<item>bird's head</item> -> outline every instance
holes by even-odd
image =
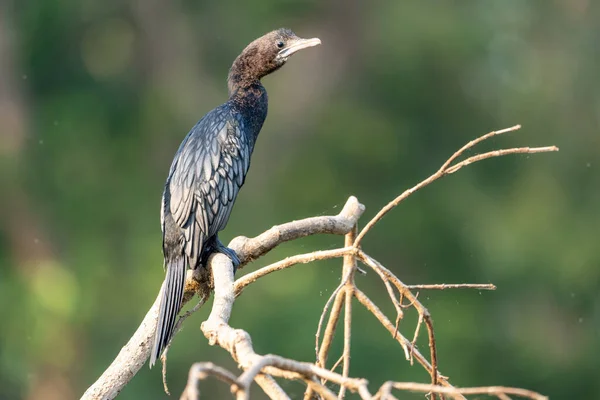
[[[318,45],[322,42],[318,38],[306,39],[302,39],[289,29],[282,28],[277,30],[270,32],[250,43],[235,60],[230,70],[229,77],[230,85],[234,82],[238,84],[251,83],[275,71],[285,64],[289,57],[300,50]]]

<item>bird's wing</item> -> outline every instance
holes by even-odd
[[[176,224],[182,228],[185,245],[185,251],[190,260],[190,264],[193,268],[201,255],[203,243],[226,226],[237,195],[244,182],[249,165],[251,149],[247,139],[242,133],[244,122],[227,112],[221,112],[217,109],[200,120],[188,135],[182,144],[173,163],[165,191],[170,191],[169,209],[162,212],[170,212]]]

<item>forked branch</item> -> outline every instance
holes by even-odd
[[[342,399],[349,390],[365,400],[393,400],[392,390],[399,390],[429,393],[432,400],[438,395],[464,400],[466,395],[488,394],[504,400],[512,395],[538,400],[547,398],[530,390],[502,387],[458,388],[451,386],[448,378],[438,372],[435,336],[431,315],[413,291],[470,288],[480,290],[495,290],[493,284],[451,284],[407,285],[391,271],[361,249],[362,239],[386,214],[419,189],[474,162],[510,154],[528,154],[557,151],[556,147],[520,147],[487,152],[456,161],[468,150],[491,137],[520,129],[519,125],[503,130],[491,132],[468,143],[452,155],[433,175],[399,195],[385,206],[357,233],[357,223],[365,208],[353,196],[349,199],[341,213],[335,216],[314,217],[273,227],[255,238],[238,237],[228,245],[235,250],[243,266],[255,260],[283,242],[314,234],[324,233],[346,235],[344,247],[293,256],[254,271],[234,281],[233,268],[230,259],[219,253],[210,258],[207,270],[190,273],[186,282],[186,301],[196,292],[206,297],[213,291],[214,301],[210,315],[200,328],[211,345],[218,345],[230,353],[243,372],[238,376],[210,363],[197,363],[191,368],[182,399],[197,399],[200,394],[197,383],[211,375],[229,385],[237,400],[249,399],[251,383],[256,382],[269,398],[288,400],[288,396],[274,378],[303,381],[306,386],[305,399]],[[252,283],[272,273],[299,264],[333,258],[344,258],[340,283],[325,304],[316,332],[316,363],[311,363],[288,359],[277,355],[260,355],[254,351],[250,335],[245,330],[231,328],[229,321],[235,299]],[[403,382],[387,382],[373,395],[369,390],[367,380],[360,378],[352,378],[350,372],[352,309],[354,299],[368,310],[401,347],[408,362],[415,360],[431,375],[431,384]],[[135,334],[100,378],[84,395],[83,399],[112,399],[143,365],[149,354],[149,344],[155,328],[158,301],[156,301]],[[357,260],[371,269],[382,282],[397,315],[391,321],[357,285],[353,275],[358,269]],[[343,352],[331,369],[326,367],[335,333],[342,319],[344,323]],[[413,307],[418,313],[418,321],[410,340],[401,333],[401,324],[406,307]],[[419,352],[416,343],[423,324],[428,332],[429,358]],[[335,371],[341,365],[341,374]]]
[[[463,161],[453,165],[452,164],[468,150],[480,143],[492,137],[521,129],[521,125],[516,125],[512,127],[491,132],[471,141],[462,147],[451,156],[440,168],[437,172],[413,187],[405,191],[387,204],[369,221],[359,234],[354,245],[358,247],[364,237],[374,225],[378,222],[390,211],[411,195],[420,189],[445,176],[456,172],[463,167],[476,162],[491,158],[512,154],[528,154],[548,152],[555,152],[559,150],[557,146],[533,147],[523,147],[498,150],[476,155],[468,158]]]
[[[265,254],[281,243],[306,236],[318,234],[345,234],[354,226],[364,211],[364,207],[352,195],[338,215],[313,217],[291,222],[273,227],[254,238],[240,237],[233,239],[229,246],[235,250],[243,265]],[[152,340],[156,326],[161,293],[159,292],[155,301],[134,334],[128,342],[121,350],[115,359],[97,380],[85,392],[81,399],[96,399],[109,400],[115,398],[130,380],[137,374],[149,357]],[[188,271],[185,290],[184,304],[191,299],[196,292],[205,295],[210,294],[210,288],[205,283],[206,277]],[[212,265],[207,270],[212,271]]]

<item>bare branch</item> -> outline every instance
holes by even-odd
[[[498,288],[493,284],[423,284],[419,285],[405,285],[410,290],[438,290],[453,289],[466,288],[482,290],[495,290]]]
[[[350,196],[340,214],[333,216],[326,216],[314,217],[288,223],[273,227],[255,238],[240,237],[233,239],[229,246],[234,249],[243,263],[247,263],[251,260],[259,257],[283,242],[314,234],[346,234],[355,224],[364,211],[364,207],[355,197]],[[150,347],[156,326],[162,288],[155,301],[136,331],[111,364],[98,379],[84,394],[82,399],[100,399],[107,400],[114,399],[123,388],[135,375],[145,363],[150,353]],[[191,298],[194,293],[203,293],[208,290],[199,283],[198,270],[194,273],[189,271],[186,281],[184,304]]]
[[[291,400],[287,394],[283,390],[275,380],[269,375],[264,374],[260,374],[255,377],[255,382],[260,386],[270,399],[277,400]]]
[[[400,333],[395,331],[394,325],[390,321],[382,312],[363,292],[356,288],[355,292],[355,296],[359,302],[365,306],[380,322],[390,333],[393,337],[396,332],[395,338],[400,344],[403,347],[407,348],[406,353],[409,353],[432,375],[432,366],[429,362],[417,349],[413,347],[412,343]],[[451,386],[446,378],[437,372],[438,382],[445,386]],[[465,400],[461,395],[460,399]]]
[[[492,137],[521,129],[521,125],[519,124],[509,128],[501,129],[503,130],[494,131],[479,137],[469,142],[462,147],[451,156],[441,167],[437,172],[442,172],[446,170],[451,164],[467,150],[484,141]]]
[[[235,293],[236,297],[240,295],[244,288],[258,279],[273,272],[291,267],[297,264],[304,264],[319,260],[343,257],[345,255],[356,251],[352,246],[344,248],[329,250],[316,251],[299,255],[288,257],[280,261],[264,267],[258,270],[243,276],[235,282]]]
[[[278,245],[288,241],[315,234],[331,234],[344,235],[352,229],[364,211],[364,206],[357,201],[356,197],[350,196],[341,212],[335,216],[325,216],[313,217],[291,222],[273,227],[256,237],[250,239],[242,236],[237,237],[230,242],[229,247],[235,250],[242,263],[240,267],[257,258],[265,254]]]
[[[195,312],[201,308],[207,300],[208,296],[203,296],[193,308],[180,316],[174,328],[174,335],[180,331],[182,327],[185,320]],[[167,357],[170,346],[172,342],[170,342],[165,348],[164,352],[161,358],[162,364],[162,372],[163,388],[166,394],[170,395],[169,391],[166,377],[167,373]]]
[[[236,376],[227,370],[207,361],[206,363],[195,363],[190,369],[188,379],[188,383],[179,400],[195,400],[199,398],[200,392],[197,386],[197,381],[205,379],[209,376],[213,376],[228,384],[232,385],[236,383]]]
[[[232,392],[238,400],[248,400],[252,382],[256,382],[271,399],[290,400],[273,377],[304,382],[308,386],[303,399],[308,400],[315,396],[326,400],[343,399],[348,391],[356,393],[364,400],[393,400],[392,389],[430,393],[433,400],[437,394],[450,396],[455,399],[465,399],[464,394],[489,394],[505,400],[514,395],[539,400],[547,398],[529,390],[501,387],[455,388],[438,372],[436,342],[432,319],[428,310],[411,290],[441,290],[453,288],[470,288],[482,290],[496,290],[493,284],[452,284],[406,285],[387,268],[360,249],[361,240],[380,219],[417,190],[444,176],[454,173],[464,166],[489,158],[513,154],[527,154],[556,151],[557,147],[526,147],[497,150],[476,155],[459,162],[455,162],[466,150],[491,137],[519,129],[519,125],[502,130],[488,133],[466,144],[449,158],[436,173],[394,199],[379,211],[357,235],[356,225],[365,208],[355,197],[350,197],[339,215],[314,217],[275,226],[254,238],[237,237],[228,245],[237,252],[243,266],[263,255],[281,243],[314,234],[327,233],[345,235],[345,247],[292,256],[248,274],[234,282],[232,261],[224,254],[212,254],[206,268],[188,272],[184,301],[188,301],[196,292],[203,299],[193,310],[180,318],[177,327],[214,292],[214,302],[208,319],[202,323],[201,330],[211,345],[218,345],[227,351],[243,371],[239,377],[211,363],[197,363],[191,368],[182,399],[195,399],[199,397],[198,382],[208,376],[214,376],[230,385]],[[323,308],[316,335],[316,363],[301,362],[276,355],[260,355],[254,351],[250,336],[246,331],[228,326],[235,299],[248,285],[269,274],[298,264],[339,257],[344,257],[341,283],[333,292]],[[350,377],[352,310],[352,301],[354,297],[374,316],[403,348],[406,358],[412,363],[415,358],[431,375],[431,384],[388,382],[382,386],[375,396],[370,393],[365,379]],[[143,365],[149,355],[151,340],[155,330],[160,294],[133,337],[102,376],[84,394],[83,399],[112,399]],[[354,274],[358,269],[357,258],[379,276],[396,311],[396,324],[392,323],[370,299],[355,285]],[[325,367],[343,304],[344,308],[344,342],[342,355],[330,370]],[[411,342],[399,330],[399,323],[406,307],[414,307],[418,314],[418,320]],[[423,323],[427,328],[430,360],[426,359],[415,347]],[[319,342],[322,325],[331,306],[331,310],[320,347]],[[338,397],[325,384],[338,386]],[[342,367],[342,374],[334,372],[340,362]]]
[[[344,256],[343,270],[343,274],[348,276],[348,278],[344,284],[345,288],[344,293],[345,298],[344,313],[344,344],[342,358],[343,356],[343,370],[342,375],[345,379],[349,376],[350,364],[351,338],[352,312],[352,302],[354,295],[355,282],[354,281],[354,276],[357,266],[356,255],[353,253]],[[357,228],[355,224],[352,230],[345,235],[345,246],[352,246],[357,234]],[[342,385],[339,390],[338,397],[339,399],[343,399],[346,391],[346,387]]]
[[[334,290],[325,305],[319,320],[315,336],[316,340],[315,349],[317,357],[317,366],[325,367],[330,347],[333,340],[338,321],[341,314],[341,309],[345,295],[344,288],[345,283],[349,278],[349,274],[343,280],[339,286]],[[334,302],[324,334],[322,344],[319,350],[319,340],[323,322],[328,309],[332,301]]]
[[[344,343],[342,359],[342,376],[345,378],[349,377],[350,361],[351,337],[352,309],[353,291],[346,289],[345,292],[344,319]],[[338,396],[339,399],[343,399],[346,391],[346,387],[342,385],[340,388]]]
[[[470,157],[463,161],[451,167],[444,171],[444,175],[448,175],[456,172],[463,167],[476,162],[484,160],[489,158],[498,157],[511,154],[531,154],[549,152],[554,152],[559,151],[559,148],[555,146],[550,146],[546,147],[542,147],[532,148],[528,147],[504,149],[492,151],[480,154]]]
[[[380,389],[380,398],[387,399],[392,387],[398,390],[417,392],[433,392],[454,395],[458,394],[463,395],[481,395],[500,396],[513,395],[525,398],[529,398],[535,400],[547,400],[549,398],[533,391],[517,388],[497,386],[481,387],[463,388],[449,387],[425,384],[417,383],[386,382]]]
[[[141,324],[125,346],[121,350],[115,359],[96,382],[83,394],[82,399],[112,399],[116,397],[123,388],[135,375],[145,363],[150,354],[150,348],[156,325],[160,300],[160,291],[159,295],[144,318]]]
[[[212,345],[216,344],[230,352],[231,356],[246,372],[237,382],[238,390],[247,393],[249,382],[261,371],[270,375],[285,377],[289,379],[307,379],[320,378],[341,385],[354,392],[368,393],[365,380],[360,379],[348,378],[336,373],[309,363],[286,359],[275,355],[260,356],[254,352],[250,337],[245,331],[232,328],[227,324],[234,299],[234,290],[231,260],[223,254],[216,254],[211,257],[210,264],[213,270],[214,288],[214,296],[213,309],[209,317],[201,326],[202,331]],[[316,390],[314,381],[311,385]]]
[[[310,393],[315,392],[324,400],[337,400],[337,396],[332,392],[328,389],[316,379],[307,380],[307,386],[310,392]]]
[[[499,400],[512,400],[509,396],[503,393],[499,393],[495,394],[496,398],[497,396]]]
[[[331,371],[335,371],[338,366],[342,363],[344,355],[342,354],[330,369]]]
[[[433,385],[438,384],[437,358],[437,354],[432,320],[428,310],[421,304],[404,283],[399,280],[394,274],[377,261],[360,250],[359,255],[360,260],[381,275],[386,275],[381,279],[388,280],[397,288],[401,295],[411,302],[412,306],[416,309],[419,314],[419,319],[425,321],[428,332],[430,350],[431,366],[430,372]],[[411,344],[411,363],[412,361],[412,355],[415,349],[414,344],[416,341],[420,325],[419,323],[416,329],[414,338]],[[435,400],[435,395],[432,393],[432,400]]]
[[[560,150],[554,146],[535,148],[524,147],[494,151],[474,156],[467,159],[453,166],[449,166],[467,150],[471,148],[477,144],[494,136],[520,129],[521,125],[517,125],[510,128],[491,132],[476,139],[468,143],[452,155],[442,166],[437,172],[413,187],[405,191],[381,209],[366,225],[359,234],[354,244],[357,248],[368,231],[390,211],[400,204],[404,200],[418,190],[441,178],[446,175],[456,172],[461,168],[469,164],[489,158],[507,155],[507,154],[552,152]]]
[[[350,274],[346,274],[339,286],[334,290],[326,303],[320,316],[315,337],[316,365],[325,368],[328,355],[334,336],[341,312],[342,304],[344,300],[345,296],[344,286],[346,282],[350,277]],[[326,315],[332,302],[333,304],[320,349],[319,346],[319,342],[323,324]],[[303,399],[308,400],[312,398],[313,390],[312,386],[308,385]],[[330,369],[334,371],[337,364]],[[337,362],[341,362],[342,358],[341,358]]]

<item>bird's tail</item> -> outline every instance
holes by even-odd
[[[150,361],[150,368],[153,366],[168,344],[171,338],[178,313],[180,309],[183,298],[184,290],[186,267],[185,258],[182,256],[168,262],[164,287],[160,304],[159,314]]]

